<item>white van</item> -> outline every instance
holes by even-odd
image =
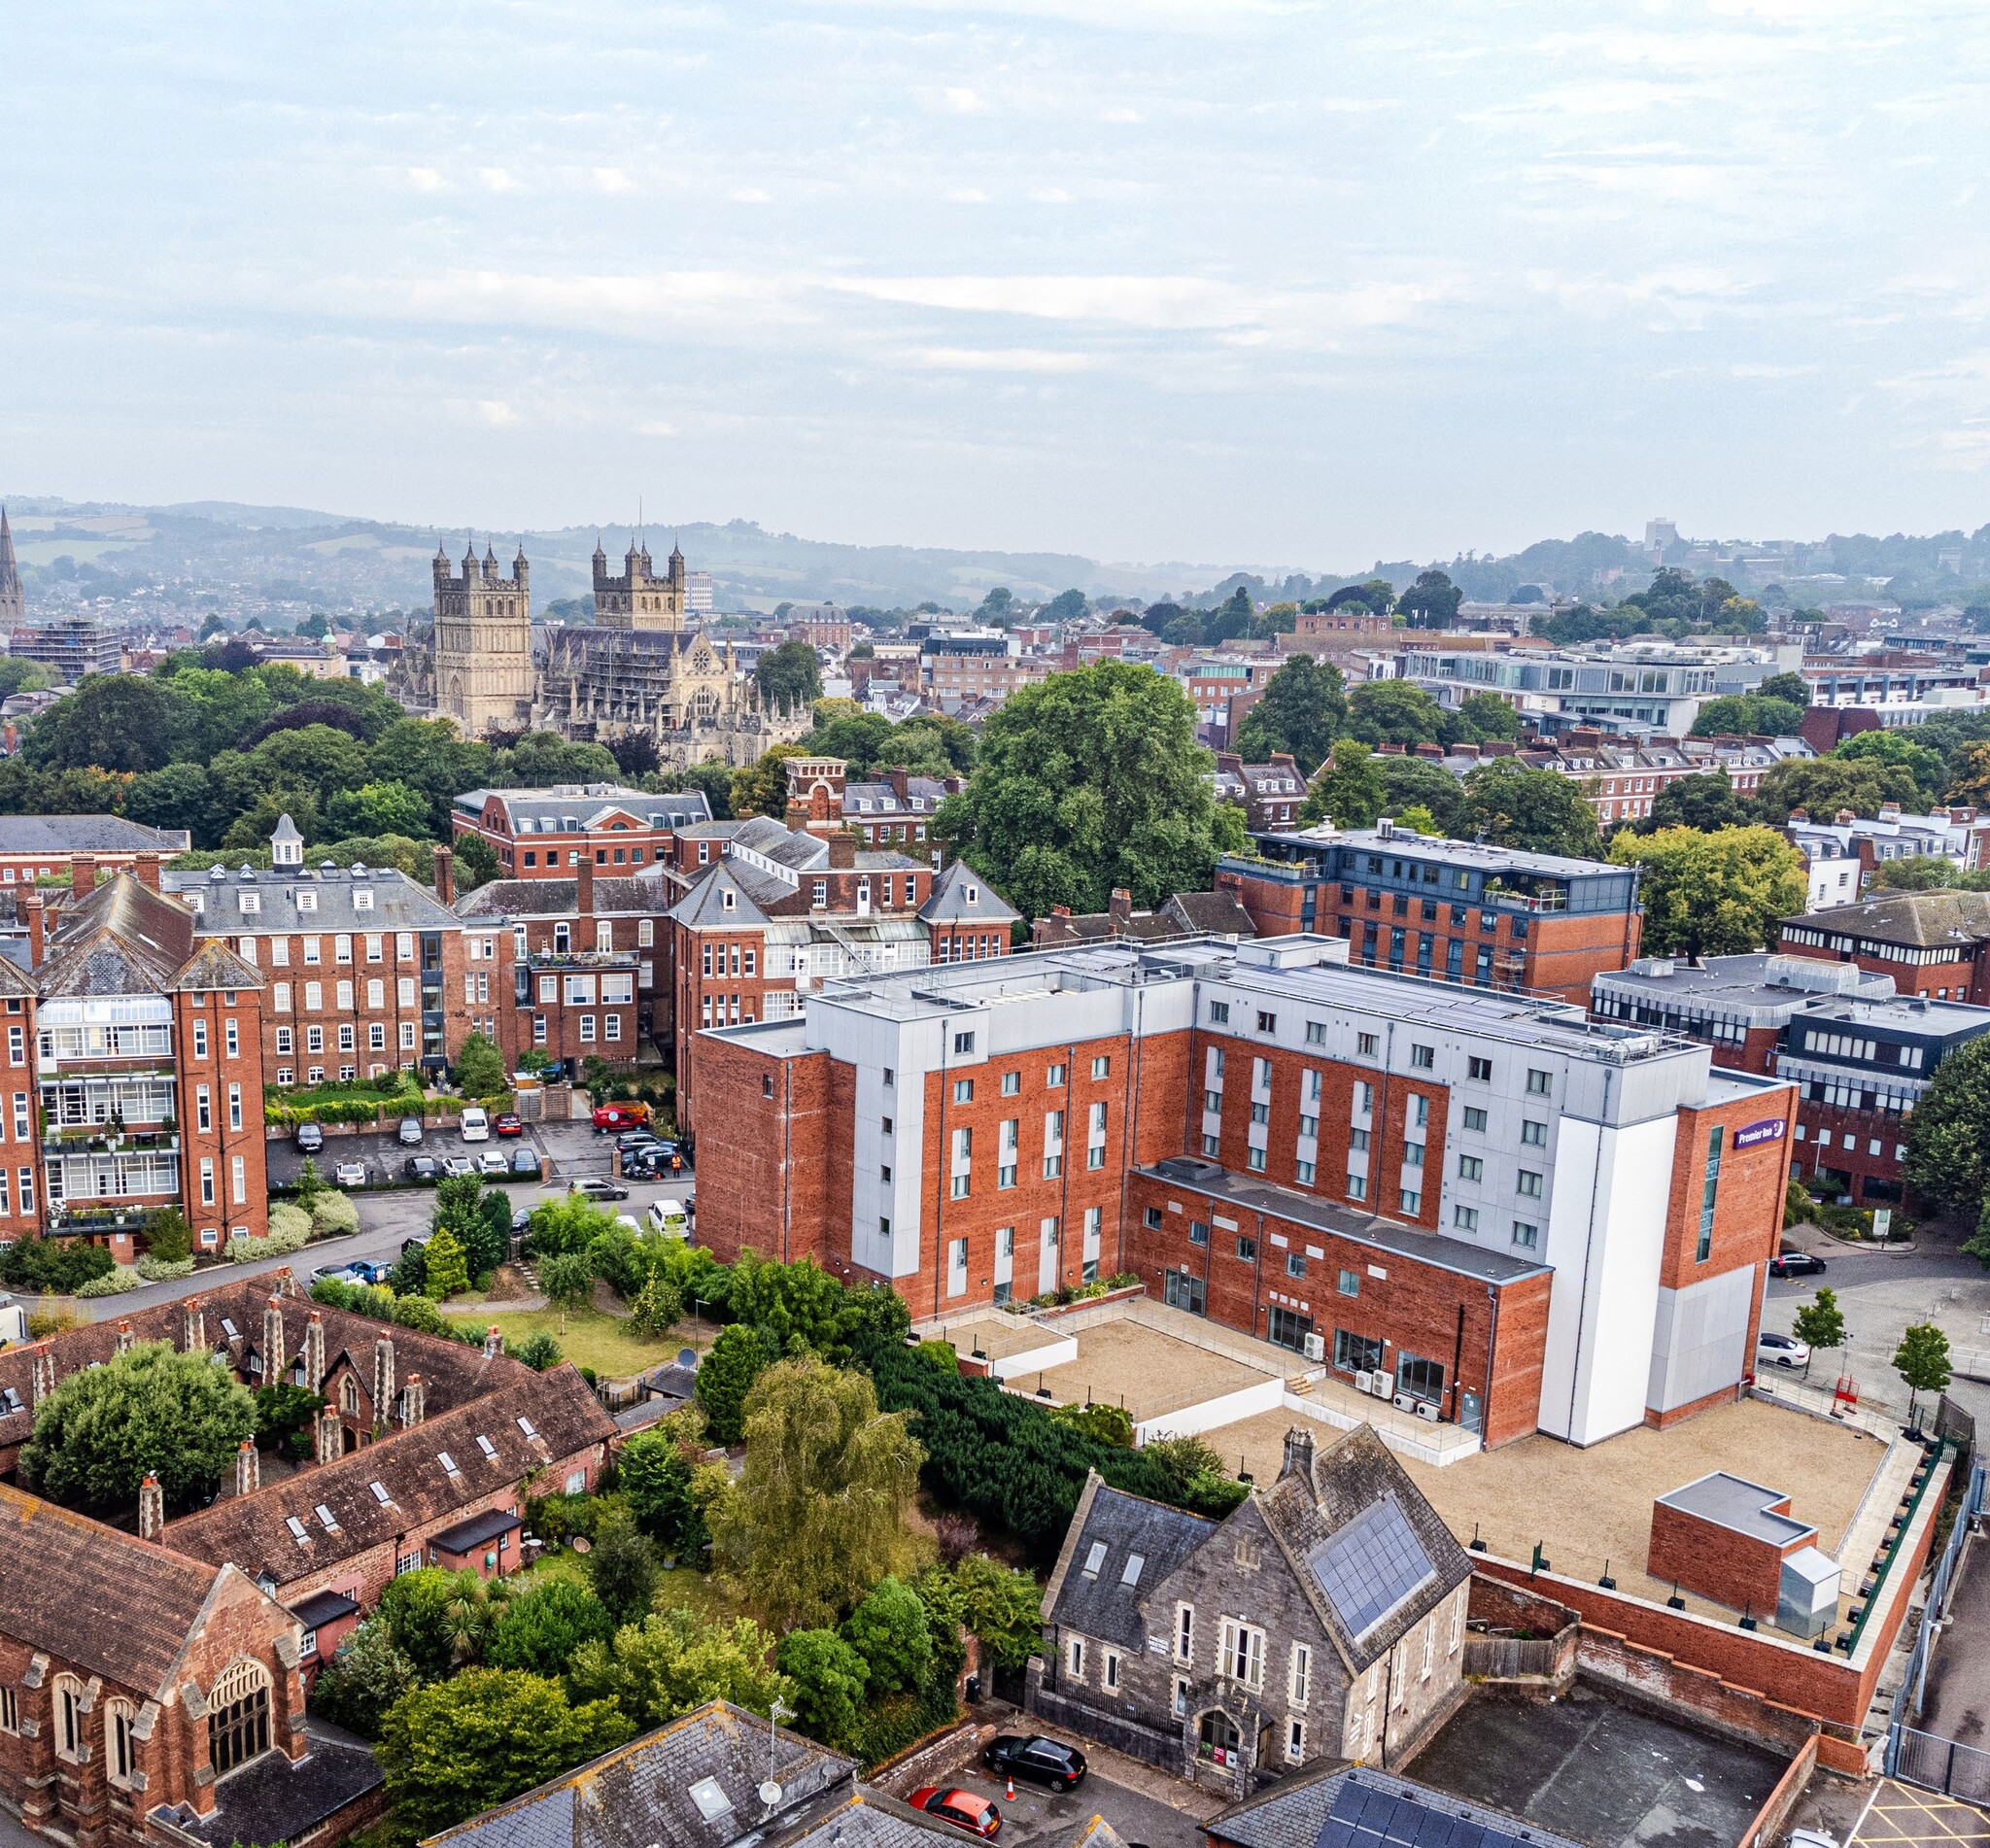
[[[461,1132],[463,1141],[466,1143],[484,1142],[490,1140],[490,1122],[486,1112],[480,1107],[468,1107],[463,1110],[461,1116]]]
[[[685,1238],[689,1233],[689,1220],[682,1201],[661,1197],[649,1207],[647,1216],[649,1226],[654,1231],[670,1237]]]

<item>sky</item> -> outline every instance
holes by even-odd
[[[1523,0],[1039,0],[1027,5],[768,0],[749,6],[343,0],[270,5],[14,0],[0,41],[0,491],[148,502],[218,497],[475,529],[741,518],[823,539],[1074,551],[1098,558],[1323,569],[1491,550],[1665,516],[1701,538],[1977,528],[1990,514],[1990,8],[1934,0],[1750,0],[1606,5]]]

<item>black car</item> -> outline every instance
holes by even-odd
[[[404,1176],[411,1180],[431,1181],[438,1179],[441,1173],[441,1166],[439,1158],[424,1155],[406,1157],[402,1165]]]
[[[1063,1791],[1075,1787],[1086,1775],[1086,1760],[1075,1747],[1047,1737],[1020,1735],[999,1735],[984,1749],[984,1762],[993,1775],[1019,1777],[1046,1784],[1053,1791]]]
[[[1810,1253],[1800,1251],[1785,1251],[1773,1258],[1768,1265],[1768,1275],[1778,1278],[1791,1278],[1825,1274],[1827,1267],[1825,1260]]]

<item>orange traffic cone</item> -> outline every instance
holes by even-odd
[[[1007,1775],[1005,1796],[1007,1800],[1014,1801],[1015,1794],[1012,1772]]]

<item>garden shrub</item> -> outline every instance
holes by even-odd
[[[0,1252],[0,1283],[14,1290],[71,1295],[90,1280],[109,1275],[117,1266],[110,1249],[79,1239],[52,1239],[32,1235],[18,1240]]]
[[[73,1292],[78,1299],[106,1297],[123,1293],[137,1287],[142,1280],[138,1268],[115,1265],[110,1273],[94,1278],[82,1284]]]
[[[358,1232],[360,1220],[356,1205],[343,1193],[332,1191],[319,1195],[309,1210],[314,1235],[320,1238]]]
[[[190,1276],[195,1268],[194,1259],[189,1255],[180,1259],[166,1260],[149,1252],[139,1258],[136,1267],[139,1277],[147,1282],[173,1281]]]

